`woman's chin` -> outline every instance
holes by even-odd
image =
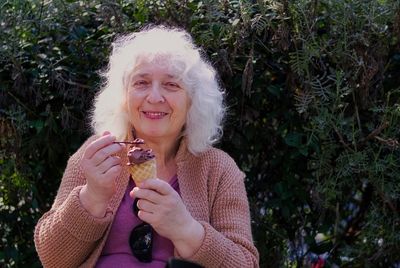
[[[166,136],[167,136],[165,132],[166,131],[154,130],[155,129],[151,130],[143,131],[142,134],[143,138],[146,138],[147,136],[147,139],[152,138],[162,138]]]

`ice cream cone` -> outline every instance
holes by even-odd
[[[129,170],[133,180],[134,180],[136,184],[140,183],[148,179],[152,178],[156,178],[157,174],[156,165],[156,161],[155,159],[151,159],[143,163],[137,164],[132,164],[129,166]]]

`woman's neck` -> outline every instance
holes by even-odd
[[[145,140],[146,145],[143,145],[147,148],[151,148],[156,157],[157,161],[160,165],[167,165],[169,162],[174,161],[175,156],[179,145],[179,139],[174,142],[158,142],[160,141],[153,142],[150,140]]]

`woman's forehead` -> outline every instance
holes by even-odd
[[[169,60],[170,61],[166,60],[161,61],[157,60],[148,61],[144,60],[138,61],[134,69],[132,70],[131,75],[137,77],[137,76],[142,77],[150,76],[156,72],[158,73],[162,73],[171,78],[178,78],[183,71],[176,62]]]

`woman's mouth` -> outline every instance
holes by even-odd
[[[151,119],[161,119],[165,117],[168,113],[162,112],[145,111],[142,112],[146,118]]]

